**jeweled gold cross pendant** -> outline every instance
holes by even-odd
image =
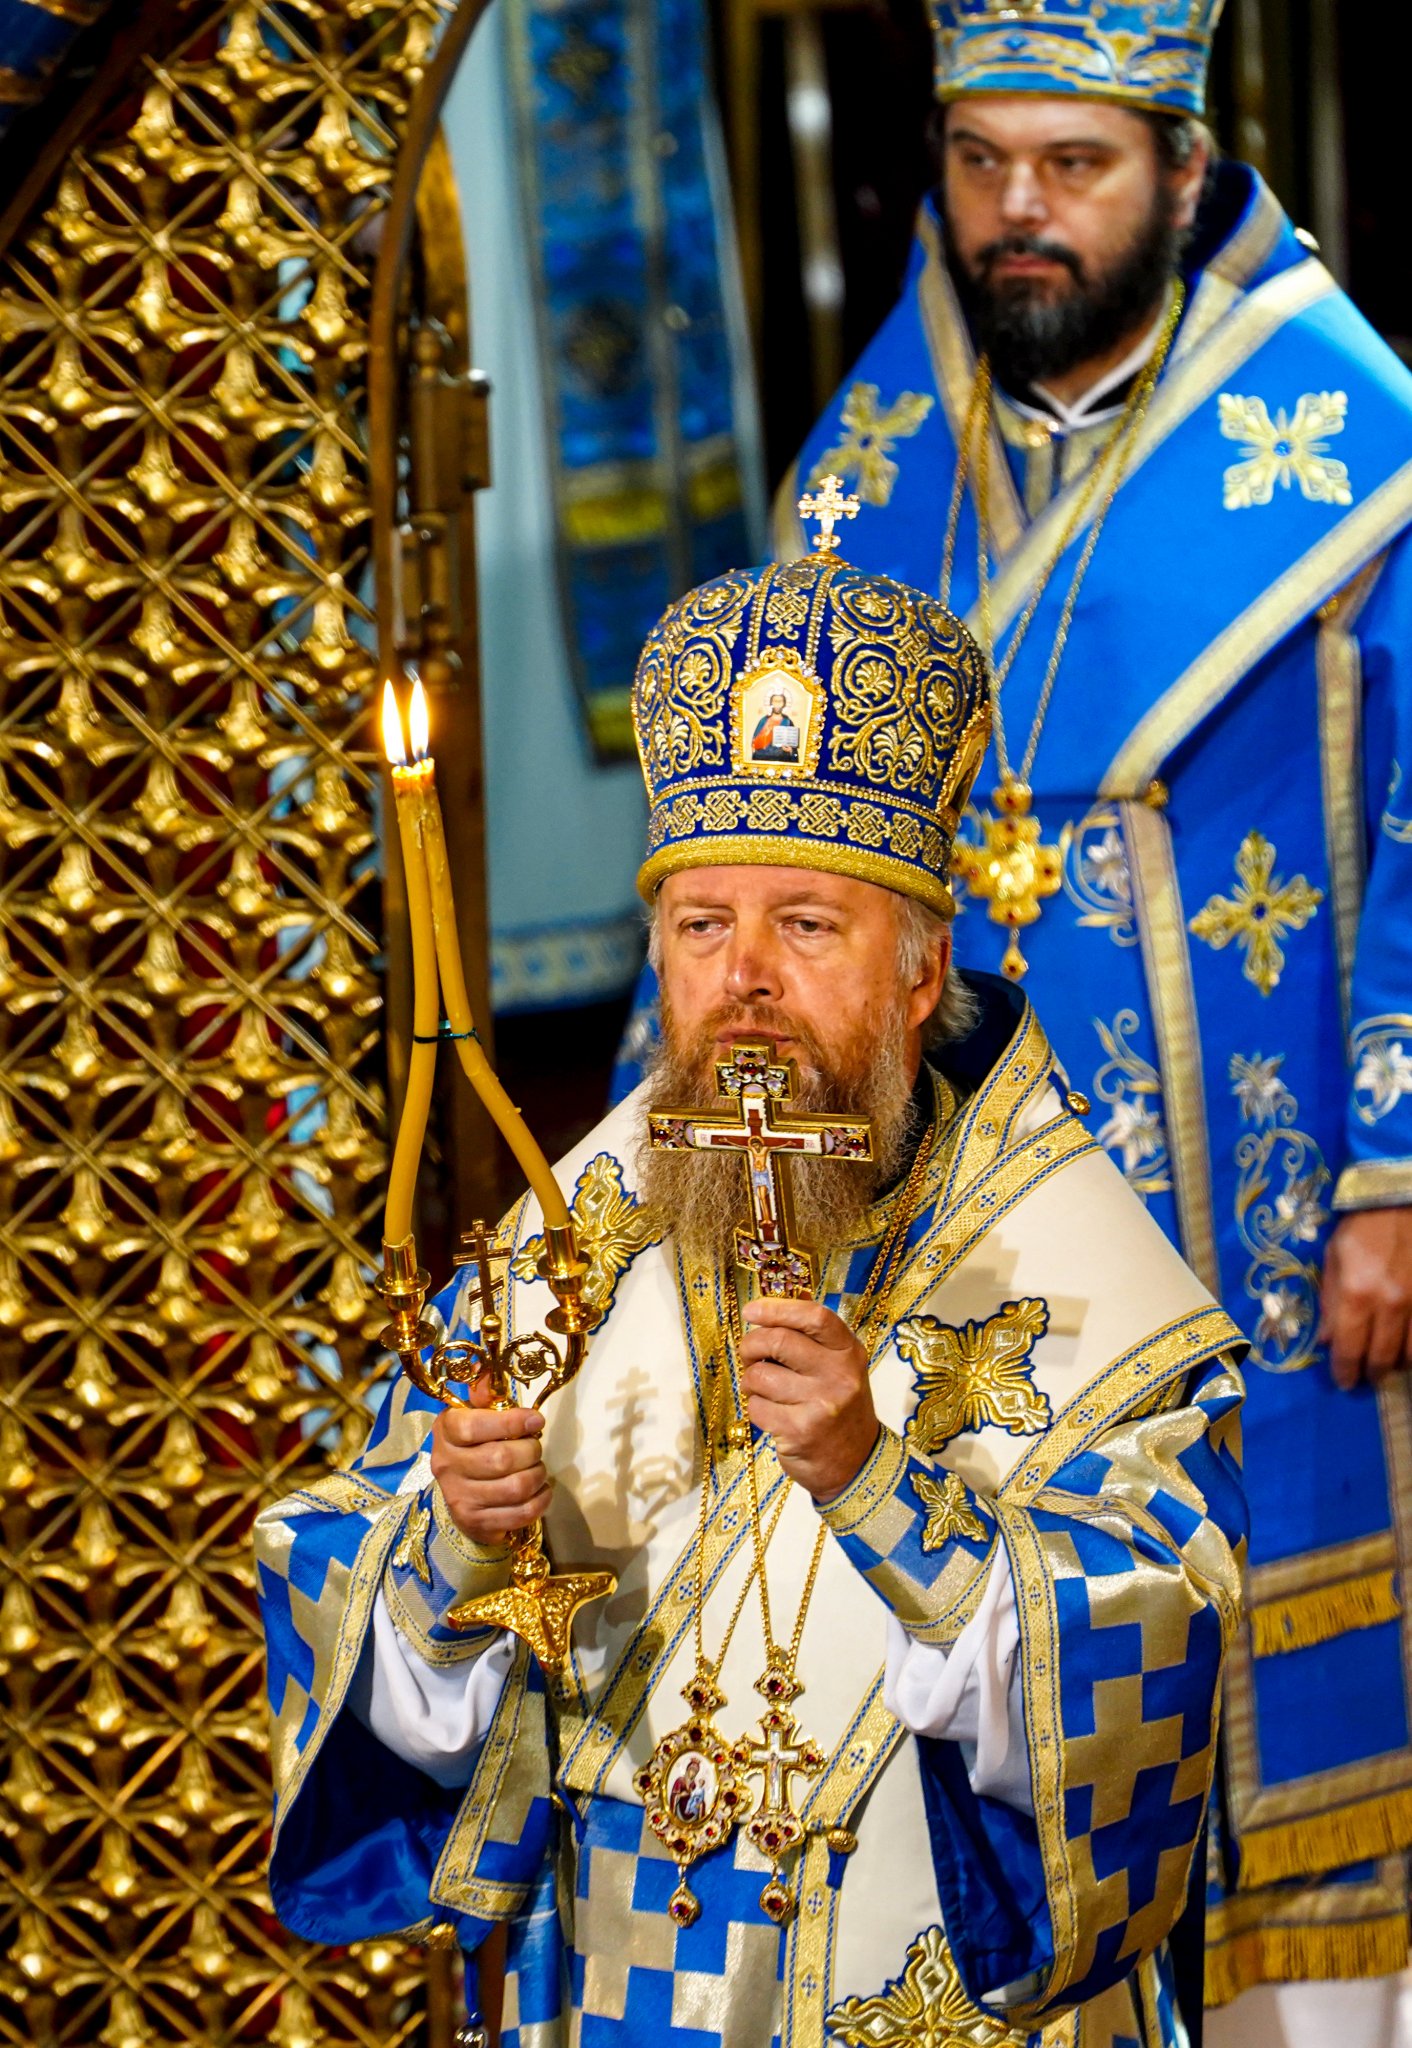
[[[736,1231],[736,1263],[756,1276],[761,1295],[808,1300],[817,1284],[817,1265],[812,1253],[795,1242],[792,1206],[780,1168],[785,1159],[809,1156],[865,1162],[872,1158],[871,1126],[868,1120],[835,1116],[777,1116],[777,1106],[792,1101],[798,1078],[793,1060],[777,1060],[769,1043],[748,1041],[733,1044],[730,1059],[717,1063],[718,1092],[734,1104],[734,1110],[665,1109],[648,1112],[649,1139],[653,1149],[735,1151],[745,1160],[752,1225]]]
[[[780,1868],[786,1856],[802,1842],[807,1831],[799,1809],[795,1778],[814,1779],[827,1763],[825,1753],[800,1732],[796,1718],[778,1704],[761,1716],[759,1740],[744,1738],[736,1745],[736,1760],[747,1774],[761,1778],[759,1801],[744,1831],[754,1847],[774,1865],[772,1876],[760,1894],[761,1907],[779,1925],[791,1917],[797,1901]]]
[[[1009,980],[1019,981],[1029,969],[1015,933],[1039,919],[1041,902],[1060,891],[1065,845],[1042,845],[1040,820],[1030,815],[1032,795],[1028,785],[1013,778],[1003,780],[993,795],[998,816],[986,815],[981,821],[983,837],[979,845],[958,840],[953,849],[952,870],[973,896],[987,903],[989,919],[1008,929],[1010,935],[1001,970]]]

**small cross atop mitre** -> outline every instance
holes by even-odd
[[[860,502],[856,495],[845,495],[842,489],[842,479],[833,473],[822,478],[817,492],[805,494],[799,499],[797,509],[802,519],[818,520],[820,529],[813,542],[814,552],[834,552],[838,546],[835,530],[840,518],[853,519],[859,514]]]

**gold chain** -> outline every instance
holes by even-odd
[[[940,581],[940,602],[949,609],[952,577],[961,506],[971,462],[971,452],[978,420],[984,419],[988,435],[991,409],[992,375],[988,356],[982,355],[978,361],[958,447],[958,460],[946,525]]]
[[[1001,782],[1028,785],[1078,598],[1106,519],[1127,474],[1140,431],[1172,345],[1185,303],[1185,286],[1177,280],[1157,344],[1135,383],[1113,433],[1089,470],[1058,543],[1033,585],[1001,661],[995,662],[989,554],[991,432],[994,398],[990,365],[984,356],[978,363],[958,463],[943,552],[942,577],[943,603],[948,597],[964,483],[972,461],[972,443],[978,431],[979,444],[974,458],[978,517],[978,595],[983,651],[992,671],[995,744]],[[1002,690],[1051,579],[1093,505],[1106,471],[1109,480],[1070,582],[1046,668],[1036,711],[1017,777],[1011,772],[1000,699]]]
[[[855,1332],[863,1343],[869,1319],[885,1306],[893,1271],[936,1142],[934,1124],[920,1140],[887,1232],[876,1257],[856,1313]],[[719,1674],[753,1582],[758,1585],[767,1661],[774,1662],[779,1656],[770,1607],[766,1553],[782,1518],[789,1491],[778,1502],[767,1531],[763,1526],[753,1445],[745,1448],[754,1559],[736,1601],[711,1668]],[[707,1419],[697,1550],[693,1625],[698,1670],[707,1665],[704,1640],[706,1556],[716,1419],[714,1411]],[[788,1669],[794,1670],[827,1536],[827,1525],[820,1525],[803,1589],[788,1653]],[[743,1334],[739,1304],[733,1279],[727,1282],[726,1297],[733,1363],[737,1365]],[[949,1089],[942,1114],[949,1121]],[[734,1396],[737,1384],[733,1370],[730,1385]],[[738,1397],[732,1403],[740,1420]]]
[[[703,1486],[697,1554],[694,1623],[695,1650],[698,1670],[706,1664],[704,1636],[706,1532],[709,1526],[710,1486],[713,1466],[709,1440],[703,1466]],[[722,1667],[737,1624],[743,1612],[750,1590],[758,1575],[763,1551],[757,1550],[734,1606],[714,1659],[714,1669],[718,1672]],[[763,1549],[767,1549],[775,1533],[787,1502],[787,1488],[775,1508],[768,1530],[764,1533]]]

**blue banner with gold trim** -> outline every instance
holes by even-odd
[[[712,155],[716,140],[707,81],[704,13],[697,0],[509,0],[508,26],[527,233],[536,268],[535,291],[566,636],[587,730],[600,760],[632,757],[629,692],[641,642],[666,606],[682,590],[750,557],[736,409],[723,196]]]

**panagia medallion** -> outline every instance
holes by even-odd
[[[647,1765],[636,1774],[635,1786],[643,1798],[649,1826],[676,1862],[680,1879],[667,1907],[676,1926],[687,1928],[698,1919],[702,1906],[686,1881],[691,1864],[729,1840],[749,1802],[748,1788],[733,1745],[716,1728],[708,1716],[725,1702],[709,1665],[703,1665],[681,1693],[692,1711],[691,1719],[659,1740]]]

